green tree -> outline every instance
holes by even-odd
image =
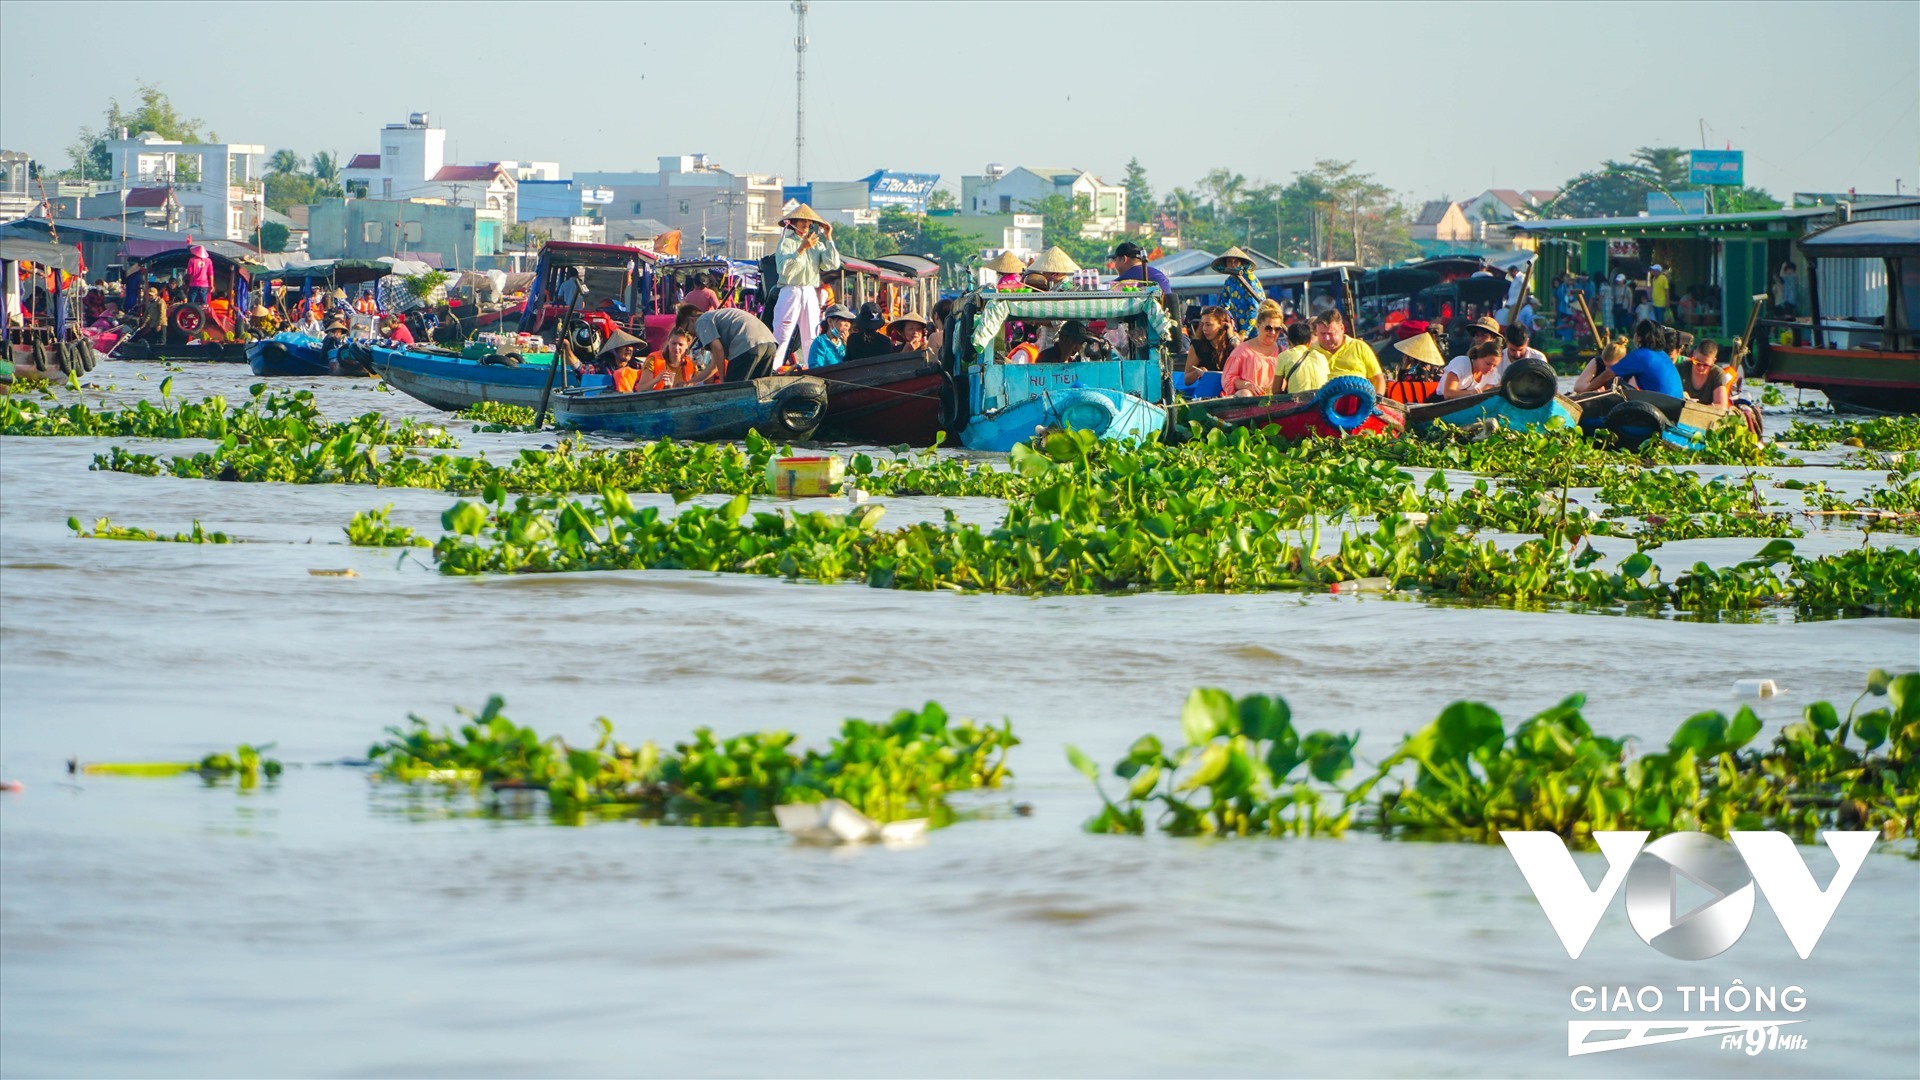
[[[1742,186],[1714,188],[1713,204],[1716,211],[1722,213],[1752,213],[1780,209],[1784,204],[1764,189]]]
[[[1192,193],[1181,187],[1175,187],[1164,198],[1161,206],[1162,212],[1172,219],[1176,227],[1182,231],[1184,244],[1184,233],[1186,228],[1192,221],[1198,206],[1198,201]]]
[[[124,107],[117,98],[111,99],[104,115],[105,124],[99,129],[82,128],[67,150],[75,165],[65,175],[73,179],[83,175],[98,179],[108,178],[113,166],[105,143],[124,128],[131,137],[150,131],[164,138],[186,143],[218,142],[217,132],[201,132],[202,120],[183,116],[163,91],[153,84],[141,82],[138,92],[138,104],[131,108]],[[189,160],[181,166],[181,180],[197,180],[197,173]]]
[[[1675,192],[1688,189],[1690,185],[1690,158],[1688,152],[1676,147],[1640,147],[1631,154],[1632,167],[1640,171],[1651,182],[1659,188]]]
[[[1294,183],[1281,193],[1281,217],[1298,231],[1283,237],[1283,254],[1289,245],[1298,250],[1311,250],[1317,235],[1318,251],[1312,253],[1325,260],[1352,260],[1364,266],[1386,265],[1418,252],[1411,240],[1407,209],[1394,200],[1389,189],[1375,181],[1372,174],[1357,172],[1354,162],[1322,159],[1308,172],[1297,174]]]
[[[1151,220],[1155,205],[1152,190],[1147,178],[1147,173],[1136,157],[1130,159],[1126,166],[1125,178],[1123,184],[1127,194],[1127,223],[1132,224],[1145,224]]]
[[[264,179],[264,196],[267,207],[283,213],[293,206],[311,204],[324,199],[342,197],[345,193],[339,184],[322,180],[310,175],[299,173],[279,174],[270,171]]]
[[[283,175],[295,173],[300,169],[303,160],[293,150],[284,148],[275,151],[268,160],[267,166],[269,174]]]
[[[261,250],[268,253],[277,253],[284,252],[291,233],[285,225],[277,222],[264,222],[259,228],[258,238]]]
[[[933,210],[954,210],[958,209],[957,198],[953,192],[944,189],[934,190],[928,201],[928,209]]]
[[[311,159],[311,174],[318,179],[330,183],[338,182],[339,164],[335,155],[329,151],[315,152]]]

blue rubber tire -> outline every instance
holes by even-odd
[[[1051,405],[1060,427],[1069,430],[1087,430],[1098,436],[1104,434],[1118,416],[1118,408],[1108,398],[1089,390],[1081,389],[1069,391],[1054,398]]]
[[[1373,414],[1377,401],[1377,395],[1371,380],[1360,376],[1345,375],[1333,378],[1321,387],[1315,399],[1315,406],[1329,425],[1343,432],[1358,430]]]

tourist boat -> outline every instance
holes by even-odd
[[[176,301],[168,306],[166,324],[161,342],[119,340],[111,352],[114,360],[186,362],[248,362],[247,343],[237,338],[238,323],[251,304],[260,267],[241,262],[214,251],[207,252],[214,266],[213,290],[228,294],[234,314],[224,319],[209,307]],[[184,247],[140,258],[150,278],[170,276],[174,271],[184,271],[191,249]],[[123,317],[137,323],[142,299],[131,296],[123,301]]]
[[[654,288],[652,266],[660,257],[653,252],[627,246],[551,240],[542,247],[517,323],[518,332],[551,334],[571,309],[575,318],[591,315],[605,318],[613,325],[640,335],[645,331],[644,314]],[[585,286],[584,294],[576,298],[570,293],[576,283]]]
[[[1806,259],[1810,323],[1769,320],[1766,325],[1791,329],[1794,343],[1768,345],[1758,365],[1767,381],[1818,389],[1839,409],[1872,412],[1920,412],[1920,284],[1920,219],[1860,220],[1841,223],[1801,239],[1798,244]],[[1885,313],[1874,320],[1826,318],[1821,309],[1819,274],[1821,260],[1874,260],[1884,272]]]
[[[813,434],[827,413],[828,393],[825,382],[810,376],[770,376],[750,381],[710,384],[654,391],[618,393],[601,388],[568,386],[552,393],[553,418],[558,427],[642,440],[668,439],[716,442],[744,438],[751,430],[777,441],[804,440]]]
[[[1118,292],[1039,292],[980,290],[963,300],[954,325],[965,333],[948,335],[960,354],[953,359],[965,396],[965,419],[959,437],[968,449],[1004,452],[1046,430],[1086,430],[1105,440],[1144,440],[1160,436],[1168,421],[1163,356],[1172,326],[1156,288]],[[1094,343],[1106,358],[1083,359],[1068,363],[1006,363],[1002,330],[1010,320],[1055,325],[1071,320],[1122,327],[1125,346],[1108,349],[1100,338]]]
[[[537,409],[549,382],[554,352],[464,355],[437,349],[377,343],[368,347],[369,365],[389,386],[435,408],[454,412],[482,402],[495,402]],[[610,388],[612,379],[604,375],[569,376],[575,384],[590,390]]]
[[[1284,439],[1299,440],[1311,437],[1335,438],[1359,434],[1402,435],[1407,423],[1406,406],[1389,398],[1379,398],[1370,380],[1355,376],[1340,376],[1316,390],[1298,394],[1248,398],[1238,397],[1203,399],[1176,406],[1176,423],[1183,423],[1189,431],[1210,426],[1256,429],[1275,427]]]
[[[828,394],[827,412],[818,434],[823,439],[886,446],[901,444],[932,446],[941,431],[955,429],[959,422],[960,394],[953,378],[929,350],[880,355],[809,370],[808,374],[825,382]]]
[[[247,360],[254,375],[264,377],[328,376],[333,371],[324,351],[321,338],[292,331],[282,331],[269,338],[260,339],[246,345]]]
[[[1578,427],[1582,413],[1580,406],[1571,399],[1557,392],[1558,378],[1549,364],[1537,359],[1524,359],[1508,366],[1498,389],[1408,406],[1407,420],[1417,427],[1440,425],[1462,427],[1485,420],[1513,430],[1544,428],[1557,422],[1567,427]]]
[[[1600,391],[1576,396],[1572,399],[1580,411],[1579,424],[1584,432],[1605,437],[1620,448],[1636,448],[1655,437],[1682,449],[1699,450],[1707,432],[1724,423],[1747,423],[1740,410],[1699,403],[1687,397],[1678,397],[1616,385]]]
[[[90,338],[68,316],[67,294],[55,290],[50,321],[37,325],[20,291],[22,281],[19,263],[31,263],[37,272],[79,273],[81,265],[77,250],[52,243],[14,236],[0,236],[0,283],[5,283],[0,305],[0,342],[6,349],[9,365],[0,371],[0,382],[38,382],[65,379],[68,374],[91,371],[98,358]],[[26,325],[12,325],[16,317]]]

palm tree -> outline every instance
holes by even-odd
[[[312,173],[316,178],[326,182],[332,182],[338,179],[339,165],[334,155],[326,150],[314,154],[311,160]]]
[[[1197,201],[1193,195],[1184,188],[1175,187],[1162,199],[1162,210],[1182,228],[1191,222]]]
[[[1206,190],[1215,208],[1217,222],[1230,225],[1239,199],[1244,194],[1247,183],[1246,178],[1225,168],[1214,168],[1203,178],[1202,185]]]
[[[276,175],[289,175],[299,170],[301,163],[301,157],[290,149],[283,148],[274,152],[269,159],[268,168],[270,173]]]

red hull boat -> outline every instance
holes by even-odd
[[[827,383],[828,409],[818,435],[820,439],[882,445],[932,446],[940,430],[952,431],[959,402],[955,384],[931,352],[917,351],[870,357],[807,371]]]

